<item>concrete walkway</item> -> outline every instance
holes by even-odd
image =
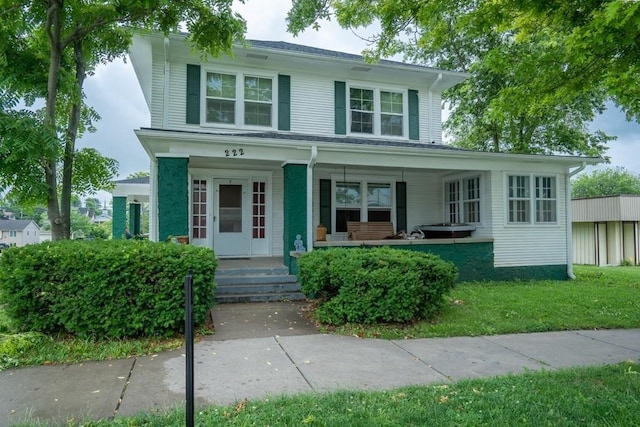
[[[379,390],[408,385],[442,383],[468,378],[484,377],[535,370],[613,363],[640,359],[640,329],[626,330],[576,331],[492,336],[402,340],[390,341],[318,334],[286,336],[279,334],[264,337],[205,341],[195,344],[195,383],[196,405],[213,404],[230,404],[245,399],[260,399],[270,396],[349,389]],[[122,417],[183,405],[185,385],[185,358],[182,349],[140,358],[64,366],[48,366],[17,369],[0,372],[0,427],[30,418],[64,426],[70,420]]]

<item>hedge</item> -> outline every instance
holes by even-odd
[[[184,331],[184,279],[191,269],[193,273],[194,305],[194,322],[199,325],[204,323],[207,310],[212,308],[216,259],[212,250],[192,246],[129,240],[107,241],[68,241],[50,242],[5,250],[0,258],[0,303],[4,304],[6,313],[21,330],[42,332],[47,334],[66,333],[84,337],[103,337],[168,336]]]
[[[432,317],[442,305],[446,292],[453,288],[457,273],[457,269],[452,263],[444,261],[436,255],[386,247],[377,248],[332,248],[324,250],[315,250],[302,256],[299,261],[300,277],[302,291],[308,296],[319,300],[315,318],[324,323],[338,325],[350,322],[358,323],[399,322],[404,323],[419,319],[427,319]]]

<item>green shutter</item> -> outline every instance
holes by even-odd
[[[409,139],[414,140],[420,140],[419,131],[419,109],[418,90],[409,90],[408,93],[409,122]]]
[[[200,71],[200,66],[198,65],[187,64],[186,99],[186,123],[191,124],[200,124],[200,80],[201,76]]]
[[[335,134],[342,135],[346,135],[346,86],[345,82],[335,81],[334,86],[335,118]]]
[[[320,224],[323,224],[327,229],[327,233],[331,234],[331,216],[332,212],[331,203],[331,180],[321,179],[320,182],[320,190],[319,194],[320,204]]]
[[[290,102],[290,76],[286,75],[278,75],[278,130],[286,131],[290,131],[290,117],[291,113]]]
[[[406,182],[396,182],[396,232],[405,231],[410,231],[407,228],[407,211]]]

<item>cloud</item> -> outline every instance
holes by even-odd
[[[636,175],[640,175],[640,124],[633,122],[627,121],[624,113],[612,103],[608,103],[608,107],[606,111],[595,119],[591,126],[591,130],[600,130],[612,136],[616,136],[617,139],[609,143],[609,149],[607,154],[611,159],[611,164],[600,165],[596,168],[600,169],[610,167],[623,167]]]

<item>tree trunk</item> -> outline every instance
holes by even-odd
[[[76,86],[67,126],[65,141],[65,150],[63,160],[63,170],[61,196],[61,202],[60,200],[63,222],[63,238],[67,239],[71,236],[70,221],[73,164],[75,152],[75,145],[80,119],[82,104],[82,89],[85,77],[85,66],[81,40],[76,40],[73,45],[76,73]]]
[[[58,84],[62,52],[61,49],[61,23],[62,2],[59,0],[49,0],[47,10],[46,29],[49,40],[50,54],[50,59],[48,77],[45,122],[46,127],[57,137],[56,122],[56,107]],[[44,159],[46,163],[45,170],[45,177],[48,188],[47,201],[47,215],[51,225],[52,240],[59,240],[63,238],[64,222],[60,214],[60,210],[57,189],[57,158]]]

